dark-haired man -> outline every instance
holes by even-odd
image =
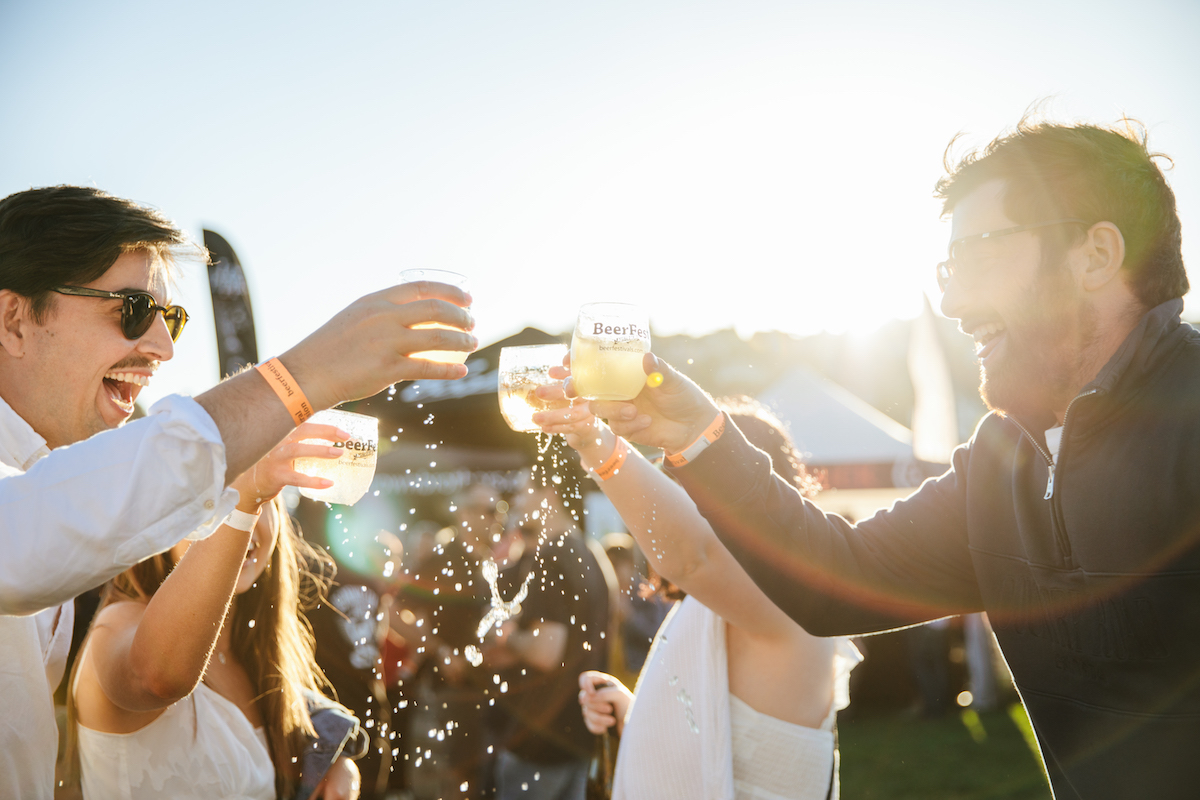
[[[1141,137],[1091,125],[1024,124],[959,165],[937,186],[953,224],[949,258],[938,267],[944,310],[976,341],[985,398],[992,409],[968,444],[955,451],[951,469],[907,499],[856,526],[824,513],[771,473],[769,456],[753,448],[698,387],[650,355],[645,366],[667,375],[660,388],[645,390],[632,404],[592,403],[620,434],[665,449],[671,468],[725,543],[770,598],[808,630],[821,635],[866,633],[986,609],[1033,723],[1054,792],[1060,798],[1192,797],[1200,783],[1200,761],[1192,755],[1200,705],[1200,334],[1179,320],[1187,285],[1174,197]]]
[[[169,358],[187,315],[166,297],[174,253],[188,244],[183,234],[157,212],[93,189],[64,186],[18,192],[0,201],[0,544],[0,798],[52,798],[57,735],[50,692],[61,677],[71,634],[73,597],[190,535],[210,533],[232,510],[238,494],[226,487],[274,446],[308,413],[373,393],[400,379],[458,379],[466,368],[409,359],[406,354],[426,350],[475,348],[468,296],[452,287],[411,283],[359,299],[281,357],[271,376],[254,369],[232,378],[193,399],[172,395],[154,406],[147,418],[114,431],[130,417],[136,397]],[[411,330],[414,323],[438,321],[460,330]]]

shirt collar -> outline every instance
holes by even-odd
[[[0,462],[27,471],[37,461],[50,453],[45,439],[41,436],[0,397]]]

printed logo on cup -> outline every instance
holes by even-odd
[[[626,339],[631,338],[648,339],[650,335],[649,330],[633,325],[606,325],[600,322],[594,322],[592,335]]]
[[[377,444],[369,441],[349,440],[339,442],[333,442],[331,446],[347,450],[351,461],[355,461],[370,458],[376,454],[377,450]]]

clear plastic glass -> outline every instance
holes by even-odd
[[[373,417],[337,409],[330,409],[315,413],[309,421],[335,426],[350,434],[350,438],[341,442],[332,442],[333,446],[343,448],[345,452],[337,459],[305,458],[294,459],[295,470],[306,475],[324,477],[334,481],[333,486],[322,490],[299,488],[300,494],[313,500],[353,506],[368,490],[376,470],[378,439],[378,420]],[[304,439],[305,443],[325,443],[325,439]]]
[[[461,274],[445,270],[429,269],[411,269],[400,272],[400,283],[429,281],[448,284],[469,292],[469,280]],[[409,357],[444,363],[464,363],[471,353],[467,351],[422,351],[413,353]],[[439,323],[428,323],[411,326],[415,329],[439,328],[449,330],[458,330],[450,326]]]
[[[498,395],[501,413],[507,423],[514,431],[535,433],[540,431],[540,427],[533,422],[532,416],[535,412],[564,407],[570,403],[565,398],[560,402],[548,402],[538,399],[535,392],[539,386],[560,383],[549,375],[550,367],[561,366],[569,348],[562,344],[539,345],[506,347],[501,350],[499,361]]]
[[[639,394],[646,381],[642,362],[644,354],[650,350],[651,343],[647,313],[638,306],[619,303],[595,303],[581,306],[571,345],[571,370],[575,391],[581,397],[591,400],[631,400]]]

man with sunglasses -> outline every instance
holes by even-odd
[[[57,735],[51,692],[62,676],[73,621],[71,598],[188,536],[200,537],[220,526],[239,498],[228,484],[258,461],[311,412],[375,393],[398,380],[462,378],[466,367],[409,359],[414,351],[475,349],[468,295],[453,287],[428,283],[400,285],[360,299],[262,370],[247,370],[195,398],[169,396],[151,408],[147,418],[123,427],[139,394],[162,363],[169,360],[188,315],[166,298],[175,254],[190,247],[186,237],[158,212],[89,188],[64,186],[18,192],[0,201],[0,543],[5,551],[0,558],[0,797],[52,798]],[[412,329],[425,322],[441,322],[458,330]]]
[[[942,477],[927,481],[913,496],[855,525],[823,512],[770,472],[770,455],[754,449],[696,385],[649,354],[644,368],[666,376],[659,388],[648,388],[632,403],[591,403],[619,434],[666,450],[668,464],[727,546],[770,598],[809,631],[824,635],[867,633],[986,610],[1038,737],[1053,792],[1060,798],[1193,797],[1200,785],[1200,761],[1192,753],[1200,717],[1200,334],[1180,320],[1187,280],[1174,196],[1142,137],[1129,130],[1022,122],[1016,130],[959,163],[936,187],[953,222],[949,259],[938,266],[943,308],[976,343],[984,397],[991,409]]]

